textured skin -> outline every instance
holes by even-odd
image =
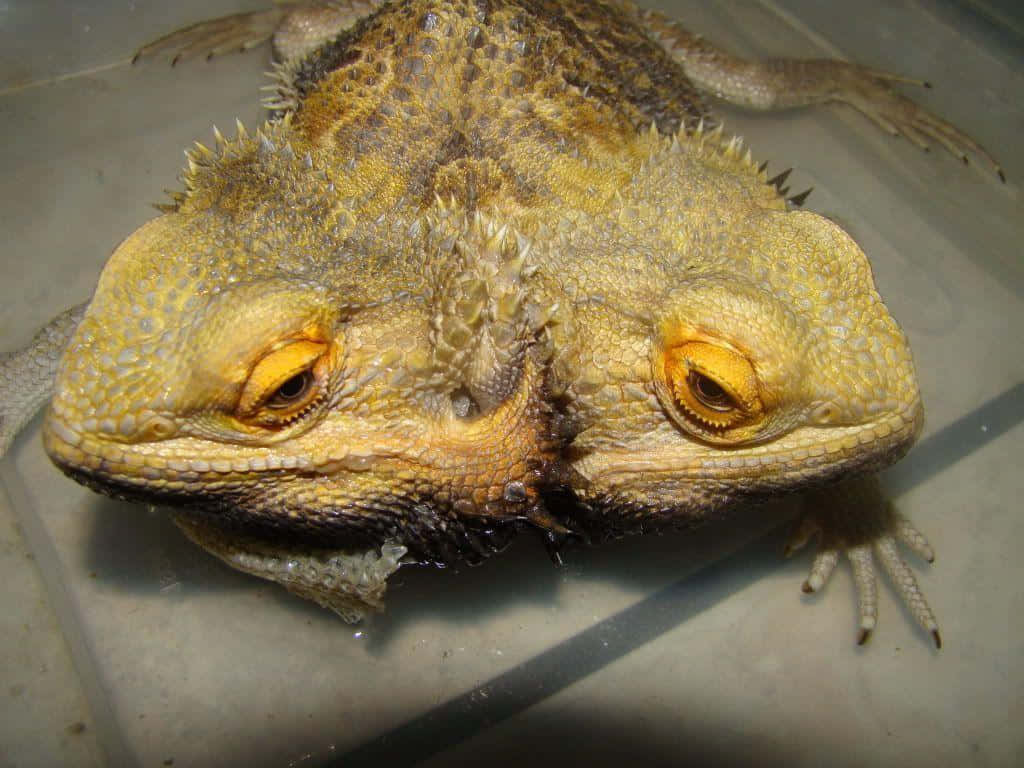
[[[414,0],[361,17],[367,6],[337,4],[331,22],[348,29],[324,43],[314,22],[314,50],[279,67],[276,119],[259,132],[192,151],[182,194],[114,252],[60,367],[43,437],[50,456],[67,474],[107,494],[188,508],[182,523],[189,535],[237,567],[289,584],[276,569],[242,565],[283,553],[365,550],[401,545],[418,562],[477,560],[499,549],[522,527],[540,527],[555,544],[572,534],[598,539],[639,531],[693,525],[724,512],[734,502],[843,482],[820,492],[793,547],[821,529],[826,545],[806,588],[824,584],[839,549],[853,547],[859,584],[871,570],[872,542],[912,603],[920,593],[892,546],[893,536],[928,550],[918,533],[886,509],[863,476],[901,457],[919,432],[922,413],[910,350],[874,288],[869,263],[852,239],[830,220],[791,208],[738,143],[706,128],[707,110],[696,82],[730,77],[741,100],[765,89],[756,72],[738,73],[733,59],[709,69],[707,44],[695,43],[702,67],[686,66],[686,35],[667,21],[627,4]],[[827,501],[839,488],[866,500],[867,510]],[[329,605],[333,588],[291,588]],[[306,21],[290,17],[285,25],[302,44]],[[874,602],[861,610],[862,631],[874,624]],[[799,104],[822,100],[815,84]],[[918,620],[935,632],[926,604]]]
[[[0,357],[0,391],[3,395],[0,411],[0,456],[5,454],[16,436],[40,408],[48,402],[51,393],[55,364],[62,354],[86,309],[84,304],[63,312],[38,333],[27,348]]]

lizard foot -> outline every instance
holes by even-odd
[[[139,48],[133,56],[132,64],[143,58],[148,58],[163,54],[170,54],[172,67],[183,60],[199,56],[209,59],[224,54],[252,49],[271,38],[287,12],[287,8],[276,7],[262,11],[236,14],[204,21],[177,30]]]
[[[848,104],[876,123],[885,131],[895,136],[902,135],[926,152],[930,150],[929,141],[935,141],[965,164],[969,163],[969,154],[985,159],[1005,184],[1005,173],[994,157],[972,138],[893,89],[890,83],[905,83],[931,88],[927,82],[882,71],[874,70],[843,62],[825,62],[835,68],[832,73],[833,89],[831,99]]]
[[[877,623],[877,586],[874,562],[879,562],[916,622],[931,635],[937,648],[941,648],[941,638],[936,620],[911,570],[899,553],[897,541],[930,562],[934,562],[934,553],[923,535],[904,517],[895,512],[883,496],[873,476],[843,482],[837,486],[812,492],[805,499],[805,510],[792,532],[785,551],[787,557],[805,546],[812,537],[820,536],[820,546],[814,558],[810,572],[802,587],[804,593],[815,593],[825,586],[844,552],[851,563],[857,595],[859,619],[858,646],[866,643]]]

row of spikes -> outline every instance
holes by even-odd
[[[454,230],[474,239],[481,248],[481,252],[490,256],[495,265],[502,264],[513,276],[529,278],[538,270],[537,266],[526,265],[533,247],[533,240],[520,232],[510,223],[504,222],[499,225],[495,217],[479,209],[468,212],[461,206],[453,195],[446,201],[435,193],[435,208],[423,217],[419,217],[410,224],[408,231],[411,237],[418,236],[424,227],[434,233]],[[456,246],[455,237],[447,234],[438,248],[443,251],[450,250]],[[447,222],[447,227],[440,226],[442,221]]]
[[[260,155],[267,156],[277,153],[289,158],[294,157],[294,151],[284,135],[290,127],[291,116],[287,115],[279,122],[267,122],[257,130],[255,136],[251,137],[241,121],[236,118],[236,137],[232,140],[227,138],[214,126],[215,149],[211,149],[196,140],[193,148],[184,151],[189,165],[189,170],[193,170],[197,167],[208,167],[222,160],[240,156],[255,144]],[[307,152],[306,164],[312,166],[312,159]],[[280,147],[276,146],[275,141],[280,143]]]
[[[192,149],[185,149],[187,165],[182,179],[186,187],[185,191],[165,190],[172,200],[171,204],[153,204],[161,212],[174,212],[196,187],[199,173],[233,157],[238,157],[255,143],[259,154],[264,157],[277,153],[286,159],[294,159],[295,152],[285,136],[290,126],[292,114],[287,112],[279,121],[265,123],[261,129],[257,129],[255,139],[251,138],[242,122],[236,118],[236,139],[228,140],[214,125],[215,151],[197,140]],[[785,197],[790,189],[785,183],[793,169],[787,169],[771,178],[766,177],[767,161],[755,169],[750,147],[743,153],[743,139],[737,135],[723,141],[723,125],[719,122],[712,130],[707,130],[702,118],[688,135],[683,127],[671,137],[670,151],[681,152],[680,136],[690,140],[696,139],[702,147],[708,146],[721,157],[741,163],[759,176],[781,196]],[[785,199],[794,206],[802,206],[813,189],[813,187]],[[313,167],[312,155],[307,152],[302,160],[308,171]],[[657,139],[662,137],[653,121],[649,129],[651,137]],[[438,199],[441,209],[445,208],[444,201]]]
[[[766,181],[769,186],[774,186],[779,195],[785,197],[790,190],[790,187],[784,185],[793,169],[789,168],[776,175]],[[810,187],[804,191],[786,198],[787,202],[797,207],[802,206],[814,188]],[[768,161],[764,161],[759,167],[759,173],[765,174],[768,166]]]
[[[291,115],[287,114],[278,122],[267,122],[251,136],[241,121],[236,118],[236,135],[234,139],[226,138],[217,127],[213,127],[215,144],[213,149],[197,140],[192,147],[185,150],[186,165],[179,177],[185,186],[184,190],[163,190],[171,199],[171,203],[155,203],[153,207],[164,213],[176,211],[192,192],[199,188],[199,175],[229,160],[240,157],[253,148],[262,157],[277,156],[289,161],[296,158],[294,149],[286,137],[291,120]],[[312,155],[307,151],[302,161],[304,167],[311,171],[313,167]]]
[[[681,148],[679,141],[680,137],[697,140],[701,146],[711,145],[712,149],[722,157],[740,162],[761,177],[768,186],[774,187],[777,193],[793,206],[800,207],[805,203],[813,188],[813,186],[797,194],[786,197],[791,188],[784,185],[792,171],[791,167],[770,178],[767,178],[767,161],[755,167],[751,149],[748,147],[744,154],[742,137],[734,135],[727,140],[723,138],[724,124],[716,121],[713,127],[709,128],[703,117],[688,133],[683,126],[672,138],[670,148],[678,152]],[[653,121],[650,125],[651,136],[660,136],[656,125]]]
[[[297,109],[299,102],[299,95],[295,82],[298,70],[303,60],[298,58],[282,62],[276,62],[272,64],[272,70],[264,73],[272,82],[267,85],[261,86],[260,90],[269,93],[261,101],[262,106],[272,112],[280,112],[287,115]]]

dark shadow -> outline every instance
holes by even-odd
[[[479,686],[349,752],[333,765],[346,766],[409,765],[467,741],[485,730],[523,712],[657,638],[777,568],[780,537],[769,537],[689,576],[662,587],[630,607],[603,620]],[[529,762],[544,765],[559,763],[609,765],[729,765],[731,757],[701,749],[708,733],[693,733],[669,744],[639,737],[639,730],[655,737],[686,732],[684,722],[670,728],[652,723],[648,731],[626,713],[620,713],[617,721],[609,722],[598,713],[574,714],[551,721],[526,717],[528,733],[523,734],[521,720],[512,726],[518,731],[514,740],[502,739],[505,746],[512,741],[529,746]],[[528,754],[490,753],[471,750],[464,765],[518,765]],[[772,765],[785,759],[785,754],[756,753],[760,764]],[[750,741],[742,743],[744,751],[751,749]]]
[[[734,723],[708,724],[705,720],[668,722],[666,717],[650,717],[626,711],[610,712],[577,706],[548,719],[536,714],[513,724],[503,738],[471,744],[444,756],[443,764],[448,768],[487,766],[491,768],[519,768],[523,766],[586,766],[590,768],[621,768],[625,766],[642,766],[646,768],[730,768],[734,766],[791,766],[798,749]],[[411,754],[407,763],[402,757],[383,763],[390,766],[411,765],[421,761]],[[358,766],[370,763],[348,757],[343,765]]]
[[[94,522],[85,559],[92,577],[113,589],[139,595],[156,594],[172,589],[184,592],[225,591],[252,588],[251,577],[233,570],[189,542],[164,512],[133,503],[120,501],[97,495],[93,504]]]
[[[562,580],[622,584],[642,594],[662,589],[667,583],[698,571],[732,553],[787,519],[789,508],[767,505],[749,510],[749,515],[710,524],[694,531],[632,537],[598,545],[578,545],[564,552],[565,565],[557,568],[548,557],[539,536],[524,531],[505,552],[478,566],[447,569],[411,568],[400,570],[389,584],[388,612],[372,619],[368,646],[373,650],[385,649],[394,629],[425,614],[457,624],[476,624],[491,614],[507,612],[519,603],[543,604],[553,599]],[[781,548],[778,544],[771,557],[779,565]]]
[[[577,703],[554,712],[531,712],[504,726],[502,732],[464,744],[439,756],[440,750],[462,735],[444,727],[432,734],[425,728],[419,741],[389,748],[387,744],[357,750],[333,760],[334,745],[310,749],[309,744],[321,744],[324,736],[308,732],[301,718],[284,712],[259,727],[273,732],[272,744],[281,745],[281,750],[254,760],[252,753],[241,746],[236,754],[216,754],[215,765],[258,768],[282,765],[301,765],[305,768],[340,766],[347,768],[406,768],[436,757],[434,764],[452,768],[534,768],[582,766],[589,768],[621,768],[632,766],[647,768],[730,768],[734,766],[787,766],[806,753],[806,744],[789,744],[746,723],[714,721],[707,702],[694,702],[694,710],[701,714],[691,719],[680,717],[678,703],[668,706],[665,714],[652,713],[653,707],[638,712],[627,709],[610,710],[607,704],[588,706]],[[814,743],[828,743],[830,734],[814,733]],[[474,706],[468,703],[462,717],[474,718]],[[290,760],[286,751],[289,743],[299,755]],[[344,714],[339,712],[339,731],[343,728]],[[835,743],[841,743],[844,735],[835,733]]]
[[[460,565],[444,569],[426,566],[404,566],[389,580],[386,612],[371,617],[362,625],[370,652],[384,653],[401,625],[428,615],[456,626],[479,623],[523,604],[541,605],[552,601],[563,579],[624,584],[642,594],[658,590],[670,581],[695,573],[762,536],[793,514],[790,505],[766,504],[746,509],[695,530],[631,537],[598,545],[576,545],[564,552],[565,566],[553,565],[538,534],[524,530],[507,550],[476,566]],[[164,511],[98,496],[94,500],[95,521],[88,544],[87,561],[91,576],[113,590],[155,596],[173,591],[177,598],[258,589],[278,608],[294,613],[297,620],[336,620],[316,604],[288,594],[283,588],[236,571],[187,540]],[[776,545],[769,559],[779,566],[781,545]]]

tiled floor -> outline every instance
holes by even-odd
[[[1024,761],[1022,647],[1024,604],[1021,561],[1024,436],[1024,258],[1020,182],[1024,177],[1024,73],[1014,34],[987,26],[950,3],[871,2],[852,12],[801,0],[696,2],[660,3],[712,39],[753,55],[844,55],[871,65],[928,77],[937,87],[914,95],[991,147],[1006,166],[1008,185],[937,152],[926,156],[841,109],[759,116],[722,108],[726,123],[778,170],[794,163],[793,187],[816,186],[808,206],[841,219],[872,257],[879,288],[911,337],[930,419],[921,445],[885,477],[900,509],[927,531],[940,557],[918,573],[942,624],[945,647],[936,653],[885,589],[879,629],[868,648],[855,648],[851,581],[844,571],[822,597],[805,601],[798,592],[808,561],[778,562],[781,537],[758,538],[773,520],[763,512],[738,530],[630,541],[572,554],[567,569],[554,571],[538,543],[525,536],[504,556],[462,573],[402,571],[385,616],[359,631],[269,585],[238,575],[187,544],[168,521],[143,509],[97,497],[61,477],[45,460],[34,427],[0,463],[0,577],[4,582],[0,627],[0,766],[59,765],[177,766],[366,764],[503,765],[565,761],[584,764],[999,765]],[[148,217],[181,166],[181,148],[240,117],[251,127],[260,119],[257,96],[267,52],[180,65],[124,63],[135,45],[175,26],[242,7],[233,2],[9,2],[0,5],[0,220],[3,231],[0,350],[14,349],[53,314],[86,298],[110,249]]]

